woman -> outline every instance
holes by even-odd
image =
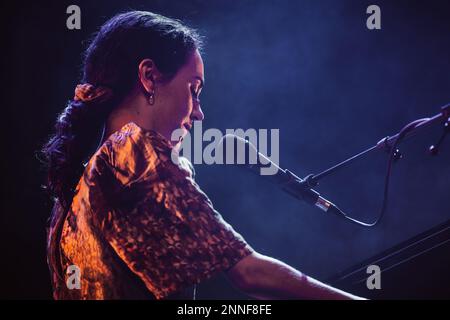
[[[150,12],[133,11],[117,15],[106,22],[92,40],[84,56],[82,83],[76,87],[75,95],[56,122],[56,133],[43,148],[48,164],[48,188],[56,198],[48,234],[48,260],[56,299],[149,299],[193,298],[195,285],[219,272],[224,272],[233,284],[248,294],[257,298],[353,298],[353,296],[327,286],[274,259],[258,254],[224,221],[194,180],[191,163],[182,157],[176,165],[171,159],[171,153],[180,141],[170,141],[171,133],[178,128],[188,132],[194,120],[201,121],[204,116],[200,106],[199,96],[204,83],[204,68],[200,52],[201,42],[197,33],[179,22]],[[100,145],[95,150],[95,142],[104,127]]]

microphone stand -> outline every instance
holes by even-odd
[[[442,121],[444,124],[444,131],[437,144],[430,147],[429,150],[432,155],[436,155],[445,137],[450,130],[450,103],[440,108],[441,112],[430,118],[426,118],[418,119],[408,124],[398,133],[392,136],[388,136],[380,140],[377,144],[329,168],[317,174],[308,174],[301,182],[305,188],[310,189],[316,187],[319,183],[320,180],[347,166],[356,160],[368,154],[377,150],[383,150],[389,154],[390,154],[385,182],[385,190],[383,204],[381,213],[377,219],[371,223],[365,223],[352,218],[341,212],[344,217],[357,224],[362,226],[371,227],[377,224],[383,215],[387,206],[387,202],[389,179],[392,162],[398,160],[402,157],[400,151],[395,147],[402,141],[415,135],[419,132],[433,124]]]

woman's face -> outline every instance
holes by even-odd
[[[155,83],[155,106],[157,109],[153,114],[156,118],[154,125],[155,129],[170,141],[173,131],[180,128],[184,137],[192,127],[193,121],[203,121],[204,115],[201,109],[199,97],[204,83],[204,65],[200,54],[197,49],[190,57],[187,62],[177,73],[172,80],[166,83]]]

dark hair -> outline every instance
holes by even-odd
[[[154,13],[142,11],[131,11],[116,15],[105,23],[93,37],[83,56],[82,83],[89,83],[96,87],[102,86],[112,89],[113,95],[106,101],[99,102],[94,100],[90,102],[83,102],[79,100],[69,100],[67,106],[58,117],[55,126],[56,132],[44,146],[42,151],[48,167],[48,173],[46,187],[55,198],[66,208],[70,205],[76,184],[81,176],[84,169],[83,162],[89,158],[101,133],[105,121],[110,112],[128,95],[138,81],[137,70],[140,61],[146,58],[152,59],[160,72],[169,80],[177,73],[196,49],[201,49],[201,40],[196,31],[183,25],[178,21]]]

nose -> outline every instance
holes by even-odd
[[[200,103],[195,103],[194,105],[194,109],[193,109],[191,117],[192,117],[193,121],[202,121],[204,118],[204,113],[202,111]]]

